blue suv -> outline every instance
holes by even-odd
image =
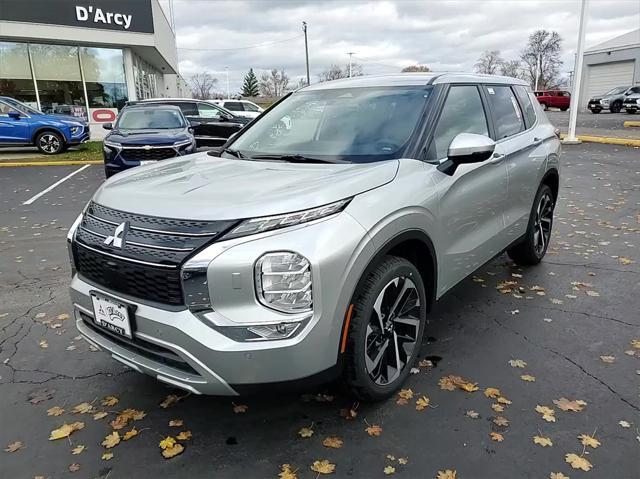
[[[9,97],[0,96],[0,146],[27,146],[34,145],[43,153],[49,155],[60,153],[66,150],[68,146],[82,143],[90,139],[89,124],[82,119],[71,116],[52,114],[45,114],[38,110]]]
[[[196,151],[196,142],[193,131],[194,127],[199,126],[198,122],[189,122],[184,116],[179,107],[170,105],[140,103],[125,107],[120,113],[115,126],[110,123],[104,124],[103,128],[112,131],[104,138],[103,147],[103,153],[105,165],[105,173],[107,178],[120,171],[133,167],[193,153]]]

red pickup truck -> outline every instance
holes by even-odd
[[[571,96],[569,92],[565,91],[556,90],[554,91],[538,91],[534,92],[534,93],[538,100],[545,110],[551,107],[554,108],[558,108],[563,111],[569,110]]]

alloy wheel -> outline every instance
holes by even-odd
[[[544,254],[550,239],[553,213],[553,200],[548,192],[541,197],[537,207],[534,225],[534,246],[536,255],[541,256]]]
[[[403,370],[407,365],[417,345],[417,339],[420,328],[420,297],[415,283],[408,277],[395,277],[385,286],[376,298],[366,330],[365,339],[365,361],[367,372],[372,381],[379,385],[387,385],[394,382],[401,374]]]
[[[59,139],[56,135],[50,134],[45,134],[40,137],[39,141],[39,145],[44,152],[49,153],[55,153],[59,150],[61,145]]]

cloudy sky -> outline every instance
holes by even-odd
[[[237,91],[247,70],[252,66],[257,73],[270,68],[284,68],[294,82],[305,75],[304,41],[301,24],[306,20],[308,27],[311,82],[317,81],[319,73],[333,63],[348,64],[348,52],[354,52],[354,61],[362,64],[366,74],[393,73],[410,64],[424,64],[436,71],[470,71],[483,50],[500,50],[505,59],[516,58],[526,43],[529,34],[537,29],[557,30],[563,38],[564,73],[572,70],[578,31],[579,0],[508,0],[494,1],[476,0],[422,1],[404,0],[359,1],[355,0],[173,0],[180,70],[185,79],[200,71],[209,71],[219,79],[218,91],[226,90],[225,66],[229,69],[231,92]],[[590,0],[586,42],[588,47],[640,27],[640,0]],[[167,11],[170,0],[160,0]]]

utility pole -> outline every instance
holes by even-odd
[[[347,52],[347,53],[349,56],[349,78],[353,77],[352,76],[352,56],[356,53],[354,52]]]
[[[306,69],[307,85],[310,85],[309,61],[308,45],[307,32],[307,23],[308,22],[304,21],[302,22],[305,41],[305,45],[306,65]]]
[[[539,79],[541,67],[541,53],[539,52],[537,56],[536,68],[535,83],[535,87],[534,91],[538,90],[539,83]]]
[[[227,95],[227,99],[230,99],[230,95],[229,80],[229,67],[227,66],[225,67],[226,75],[226,83]]]
[[[574,72],[572,88],[572,94],[570,102],[570,115],[568,135],[563,142],[565,144],[578,144],[582,142],[576,138],[575,133],[578,109],[580,108],[580,92],[582,75],[585,31],[588,7],[588,0],[581,0],[581,6],[578,41],[577,48]]]

